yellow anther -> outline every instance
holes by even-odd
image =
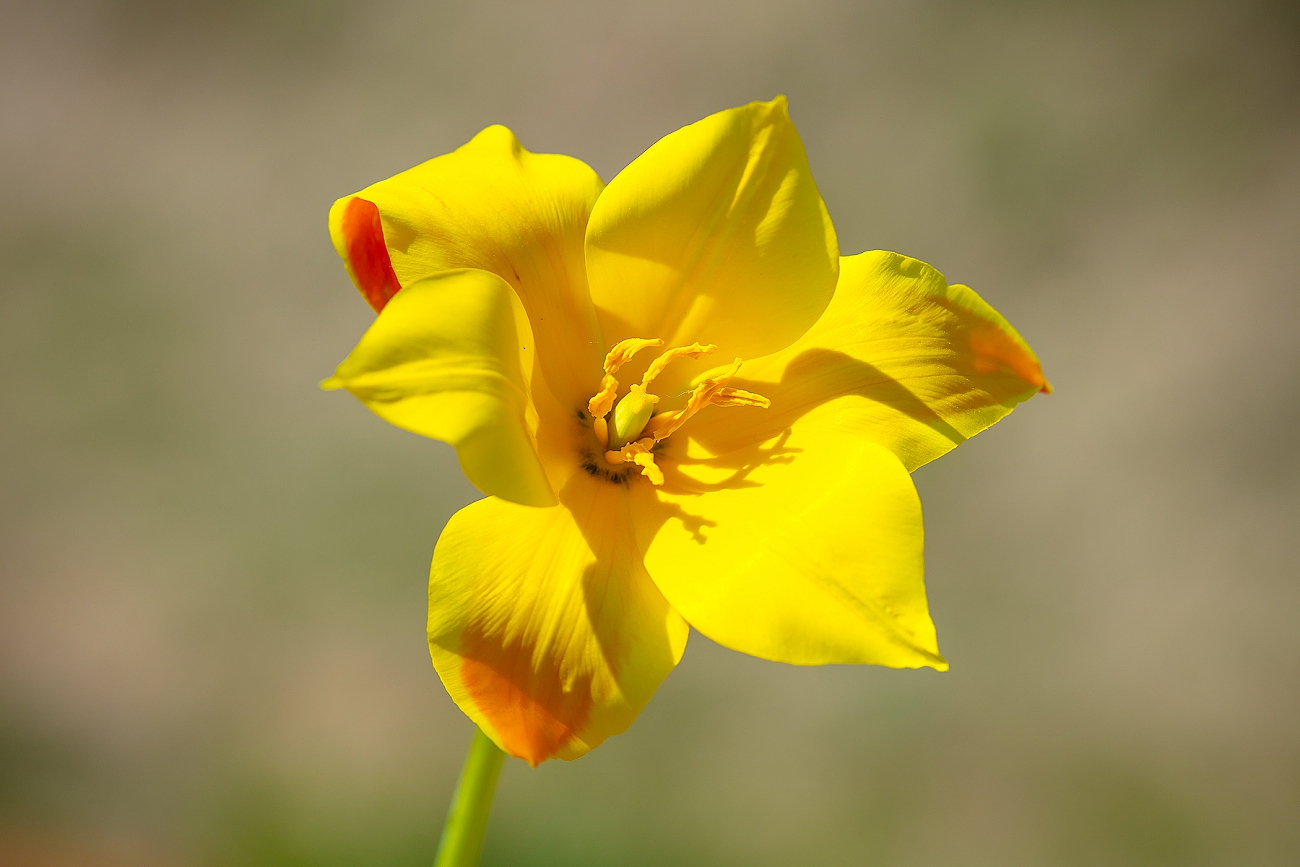
[[[648,436],[638,441],[625,445],[619,451],[609,450],[604,453],[605,460],[611,465],[618,466],[628,463],[634,464],[640,468],[642,474],[649,479],[652,484],[658,486],[663,484],[664,478],[662,471],[655,462],[652,450],[656,441]]]
[[[603,378],[600,391],[588,401],[588,409],[593,418],[603,418],[610,410],[614,403],[619,385],[618,380],[611,374],[606,373]]]
[[[736,358],[731,366],[721,374],[703,380],[696,386],[683,409],[654,416],[646,425],[645,433],[657,441],[665,439],[677,430],[690,418],[700,410],[714,402],[714,398],[720,394],[741,366],[741,358]],[[751,394],[735,389],[727,389],[733,394]]]
[[[645,348],[664,345],[662,339],[629,338],[618,343],[607,353],[603,365],[604,374],[599,392],[589,400],[588,409],[593,418],[600,418],[608,414],[613,407],[619,386],[619,381],[612,375],[637,353]]]
[[[714,351],[717,347],[711,344],[706,345],[696,342],[689,346],[678,347],[667,350],[655,359],[646,370],[641,383],[642,386],[648,388],[655,378],[674,360],[681,357],[688,357],[696,360],[703,355]]]
[[[664,341],[660,339],[629,338],[621,341],[612,348],[607,355],[604,362],[604,371],[608,374],[613,374],[636,354],[645,348],[663,345]]]
[[[663,472],[655,462],[653,454],[648,451],[644,451],[636,454],[633,458],[633,462],[640,467],[643,475],[648,478],[652,485],[659,486],[663,485],[664,479]]]
[[[607,448],[608,444],[608,427],[606,419],[602,416],[598,416],[594,418],[593,427],[593,431],[602,449]]]

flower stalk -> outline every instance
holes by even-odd
[[[433,867],[475,867],[478,863],[495,790],[505,754],[480,730],[476,730],[447,815]]]

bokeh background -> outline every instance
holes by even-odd
[[[423,637],[426,563],[443,522],[474,497],[448,448],[387,426],[346,395],[316,389],[370,321],[324,231],[331,200],[456,146],[493,121],[511,125],[529,149],[578,155],[607,179],[662,134],[726,106],[785,92],[846,252],[889,247],[923,259],[984,294],[1036,347],[1057,390],[916,475],[927,512],[928,587],[950,673],[787,667],[738,656],[694,635],[683,662],[633,728],[579,762],[505,767],[484,865],[1292,865],[1300,863],[1300,337],[1300,16],[1291,2],[866,2],[705,0],[421,3],[404,0],[3,1],[0,20],[0,865],[311,867],[428,864],[471,729],[432,674]]]

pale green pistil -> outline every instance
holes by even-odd
[[[613,410],[609,433],[609,448],[618,449],[638,438],[650,418],[659,399],[657,395],[647,393],[641,384],[633,384],[626,395],[617,403]]]

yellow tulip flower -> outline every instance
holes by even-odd
[[[1031,349],[1002,317],[975,294],[920,261],[880,250],[841,258],[835,233],[783,98],[722,111],[664,137],[605,185],[587,165],[569,156],[530,154],[504,126],[490,126],[462,147],[335,202],[328,218],[332,239],[358,289],[380,315],[325,387],[347,389],[387,422],[455,446],[463,473],[488,496],[455,514],[436,543],[430,576],[428,638],[434,665],[453,699],[501,749],[530,763],[578,757],[629,726],[682,655],[690,627],[734,650],[792,664],[858,663],[944,670],[923,588],[921,507],[909,473],[992,424],[1048,384]]]

